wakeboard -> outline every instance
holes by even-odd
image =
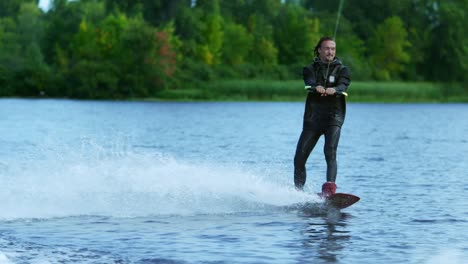
[[[296,211],[296,210],[309,215],[322,215],[327,214],[331,212],[335,212],[348,207],[354,204],[360,200],[359,197],[351,194],[341,193],[336,193],[328,198],[324,197],[320,194],[317,194],[321,197],[320,201],[315,201],[292,204],[281,208],[288,211]]]
[[[354,204],[360,200],[360,197],[351,194],[343,193],[335,193],[329,197],[325,198],[325,204],[330,207],[332,207],[338,209],[343,209],[348,207]]]

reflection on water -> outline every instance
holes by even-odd
[[[301,242],[303,255],[308,259],[317,259],[317,257],[325,263],[338,263],[342,251],[346,244],[351,238],[350,231],[346,231],[346,220],[349,216],[336,210],[332,210],[325,215],[326,216],[310,218],[308,223],[304,224],[301,234],[303,238]]]

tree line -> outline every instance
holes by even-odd
[[[202,87],[207,82],[223,79],[266,79],[285,80],[301,78],[302,67],[312,62],[314,46],[321,36],[334,36],[340,3],[342,7],[336,32],[337,54],[351,70],[354,80],[411,81],[427,81],[449,83],[461,83],[467,80],[468,63],[467,0],[331,0],[325,1],[303,0],[196,0],[81,0],[77,1],[53,0],[49,10],[39,9],[37,0],[1,0],[0,5],[0,96],[32,96],[45,95],[53,97],[90,98],[119,98],[152,97],[164,90]]]

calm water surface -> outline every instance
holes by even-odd
[[[305,193],[294,192],[292,178],[292,161],[302,122],[303,103],[168,103],[1,99],[0,108],[0,263],[299,263],[468,263],[468,159],[468,104],[349,104],[347,119],[343,128],[338,155],[338,191],[352,193],[362,197],[360,202],[340,212],[323,213],[288,209],[290,205],[309,201],[318,202],[316,195],[326,176],[321,139],[308,162],[308,176]]]

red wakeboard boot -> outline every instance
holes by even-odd
[[[337,185],[333,182],[327,182],[322,185],[322,192],[320,196],[326,198],[328,198],[336,193]]]

